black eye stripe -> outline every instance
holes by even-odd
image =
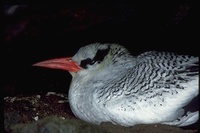
[[[99,49],[96,54],[94,58],[92,59],[88,58],[81,61],[80,66],[83,68],[87,68],[88,63],[90,65],[92,65],[96,62],[100,63],[105,57],[108,53],[110,49],[110,45],[107,49]]]
[[[83,68],[87,68],[88,63],[89,64],[92,65],[96,62],[95,61],[90,59],[91,58],[87,58],[87,59],[81,61],[80,66]]]
[[[100,49],[98,50],[94,58],[92,59],[95,61],[101,62],[108,53],[110,49],[110,45],[107,49],[101,49],[103,50]]]

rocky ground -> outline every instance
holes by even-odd
[[[70,110],[68,102],[65,94],[62,94],[53,92],[49,92],[46,94],[42,94],[25,96],[21,95],[16,96],[12,97],[4,97],[4,128],[5,132],[10,133],[45,133],[53,133],[57,132],[62,133],[136,133],[134,132],[141,133],[194,133],[198,132],[197,126],[192,128],[184,129],[172,126],[156,124],[148,125],[138,125],[131,127],[123,127],[118,125],[114,125],[110,123],[102,123],[100,126],[87,123],[74,117],[74,116]]]

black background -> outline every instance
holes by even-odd
[[[110,3],[95,1],[91,2],[71,3],[66,3],[58,5],[19,5],[13,12],[9,12],[14,5],[4,5],[3,9],[4,25],[4,42],[1,49],[3,54],[2,58],[3,82],[3,87],[4,95],[15,95],[20,93],[31,94],[41,92],[53,91],[67,93],[71,79],[71,75],[67,72],[59,70],[55,70],[33,67],[31,65],[39,61],[59,57],[73,56],[80,47],[94,42],[107,43],[117,43],[125,46],[134,55],[151,50],[175,52],[179,54],[187,54],[197,56],[198,54],[198,32],[197,20],[199,15],[196,6],[198,4],[188,0],[189,1],[173,2],[143,2],[139,3],[129,2],[116,2]]]

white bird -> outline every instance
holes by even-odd
[[[66,70],[72,75],[72,80],[70,86],[68,95],[70,107],[75,116],[87,122],[100,125],[99,124],[103,122],[110,122],[124,126],[133,126],[136,124],[164,124],[180,126],[186,126],[197,122],[199,117],[199,111],[197,103],[199,88],[198,82],[199,80],[198,66],[199,58],[197,57],[186,55],[178,55],[174,53],[151,51],[143,53],[137,56],[132,56],[125,47],[117,44],[106,44],[94,43],[83,47],[72,57],[51,59],[34,64],[36,66]]]

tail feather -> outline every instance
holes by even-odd
[[[199,95],[198,95],[192,99],[192,101],[182,108],[186,111],[184,112],[195,112],[199,110]]]

